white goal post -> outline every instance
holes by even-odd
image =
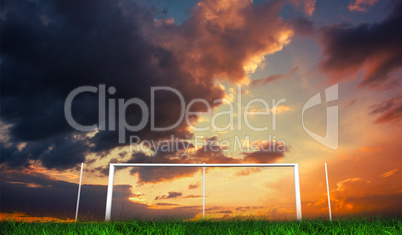
[[[105,221],[110,221],[111,217],[112,202],[113,190],[114,177],[115,167],[203,167],[203,218],[205,218],[205,168],[208,167],[293,167],[294,173],[295,196],[296,208],[296,216],[297,220],[302,220],[301,203],[300,188],[298,163],[290,163],[284,164],[280,163],[264,164],[205,164],[177,164],[155,163],[111,163],[109,170],[109,176],[108,183],[106,204]]]

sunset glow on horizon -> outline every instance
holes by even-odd
[[[79,219],[104,220],[110,163],[224,163],[235,164],[258,163],[298,163],[300,176],[302,218],[329,218],[324,162],[328,164],[329,186],[333,218],[364,215],[402,216],[402,58],[402,3],[394,0],[223,0],[165,0],[45,1],[5,1],[0,4],[1,37],[0,188],[0,220],[73,222],[75,214],[80,168],[84,162]],[[112,214],[114,220],[136,218],[159,220],[178,217],[192,220],[202,218],[203,173],[201,167],[119,167],[115,173]],[[206,168],[206,214],[208,218],[250,217],[278,220],[296,220],[294,175],[292,168],[212,168]]]

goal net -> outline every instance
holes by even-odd
[[[148,220],[163,220],[180,219],[191,220],[204,218],[209,219],[245,218],[271,220],[301,220],[301,208],[298,164],[138,164],[130,163],[120,164],[110,164],[105,220],[125,220],[129,219]]]

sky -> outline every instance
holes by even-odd
[[[402,88],[400,82],[402,74],[402,2],[394,0],[276,0],[272,1],[226,0],[177,0],[153,1],[131,0],[77,1],[63,0],[55,1],[35,0],[13,1],[1,1],[0,156],[0,217],[34,221],[49,220],[69,221],[74,219],[81,162],[84,164],[79,218],[102,220],[105,214],[106,194],[110,163],[299,163],[302,210],[304,218],[328,218],[328,208],[324,164],[328,163],[329,185],[333,218],[364,215],[400,216],[402,212]],[[112,219],[155,219],[176,217],[199,218],[202,214],[202,168],[153,168],[122,167],[115,171]],[[209,217],[263,216],[269,219],[293,219],[296,215],[293,172],[291,168],[206,168],[206,212]]]

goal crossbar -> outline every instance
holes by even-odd
[[[203,218],[205,218],[205,168],[208,167],[293,167],[294,173],[295,196],[296,206],[296,216],[297,220],[302,220],[301,204],[300,187],[298,163],[276,163],[254,164],[197,164],[185,164],[177,163],[179,164],[157,163],[111,163],[109,167],[109,176],[108,183],[106,204],[105,221],[110,221],[111,216],[113,189],[114,175],[115,167],[125,167],[129,166],[134,167],[203,167]]]

